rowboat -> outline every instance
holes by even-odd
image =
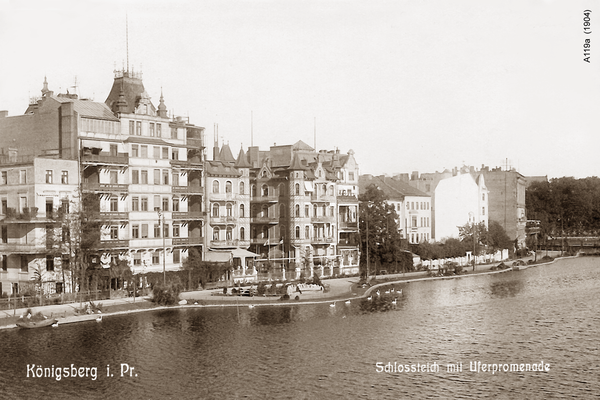
[[[20,321],[16,322],[16,325],[21,328],[25,328],[30,329],[46,327],[50,326],[56,323],[58,321],[55,319],[45,319],[41,321]]]

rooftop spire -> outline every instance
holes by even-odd
[[[157,112],[158,116],[163,118],[167,118],[167,108],[164,102],[163,91],[161,86],[161,94]]]

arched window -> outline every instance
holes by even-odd
[[[334,195],[334,187],[332,184],[329,188],[329,195],[332,196]]]
[[[300,239],[300,228],[301,227],[297,226],[295,228],[295,237],[296,239]]]
[[[232,227],[230,226],[229,225],[226,229],[226,240],[232,240]]]
[[[279,210],[279,214],[280,218],[284,218],[286,214],[285,211],[285,206],[284,204],[280,204]]]
[[[319,205],[315,204],[313,206],[313,217],[317,217],[318,215],[318,206]]]
[[[226,206],[226,212],[228,217],[232,217],[232,205],[231,203],[227,203]]]
[[[310,238],[310,227],[311,226],[307,225],[305,227],[305,238]]]
[[[226,181],[225,192],[228,193],[232,193],[232,182],[230,181]]]
[[[295,206],[295,215],[296,217],[300,217],[300,207],[297,203]]]
[[[215,241],[219,241],[220,231],[218,227],[214,227],[213,230],[213,240]]]
[[[244,218],[245,216],[245,208],[244,204],[240,204],[239,215],[240,218]]]
[[[213,203],[212,206],[212,216],[214,217],[218,217],[219,215],[219,204],[217,203]]]
[[[300,186],[297,182],[295,185],[295,195],[300,195]]]
[[[263,197],[267,197],[269,194],[268,185],[264,184],[262,186],[262,195]]]
[[[268,228],[267,226],[263,226],[262,231],[262,238],[267,238],[268,240],[269,236]]]
[[[220,185],[218,180],[213,180],[213,193],[219,193],[220,188],[219,185]]]
[[[245,240],[245,229],[246,228],[242,227],[240,229],[240,240]]]
[[[262,206],[262,217],[265,218],[269,217],[268,208],[268,207],[266,204]]]
[[[245,184],[243,181],[239,183],[239,194],[245,194]]]
[[[251,193],[252,197],[256,197],[256,187],[257,186],[253,185],[251,187]]]

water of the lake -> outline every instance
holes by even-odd
[[[396,309],[388,312],[362,313],[357,299],[350,306],[340,301],[332,308],[329,304],[268,307],[169,310],[105,317],[103,321],[60,326],[54,329],[0,331],[0,398],[154,399],[243,398],[331,399],[363,398],[376,399],[425,398],[599,398],[600,357],[598,343],[600,328],[600,258],[580,257],[520,271],[458,279],[415,282],[396,286],[404,288]],[[470,371],[479,362],[483,364],[496,364],[501,371]],[[418,368],[429,363],[429,372],[399,372],[399,365]],[[541,362],[548,371],[510,371],[510,364],[538,369]],[[32,377],[39,367],[54,371],[54,377]],[[378,372],[377,363],[396,365],[396,372]],[[84,377],[65,377],[65,372],[81,366]],[[462,371],[448,371],[448,364],[462,366]],[[440,371],[431,370],[435,362]]]

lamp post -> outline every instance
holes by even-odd
[[[367,202],[367,212],[365,216],[366,218],[366,233],[367,261],[366,277],[366,281],[368,284],[369,268],[369,220],[369,216],[368,212],[369,208]]]
[[[162,256],[163,272],[163,285],[166,286],[166,270],[165,263],[166,263],[165,259],[166,255],[165,234],[165,227],[164,220],[165,218],[164,213],[161,209],[157,207],[155,209],[158,214],[159,224],[162,236],[163,252]]]
[[[469,212],[469,216],[471,220],[472,217],[473,235],[473,271],[475,271],[476,259],[476,248],[477,232],[477,228],[475,222],[475,215],[473,212]]]

